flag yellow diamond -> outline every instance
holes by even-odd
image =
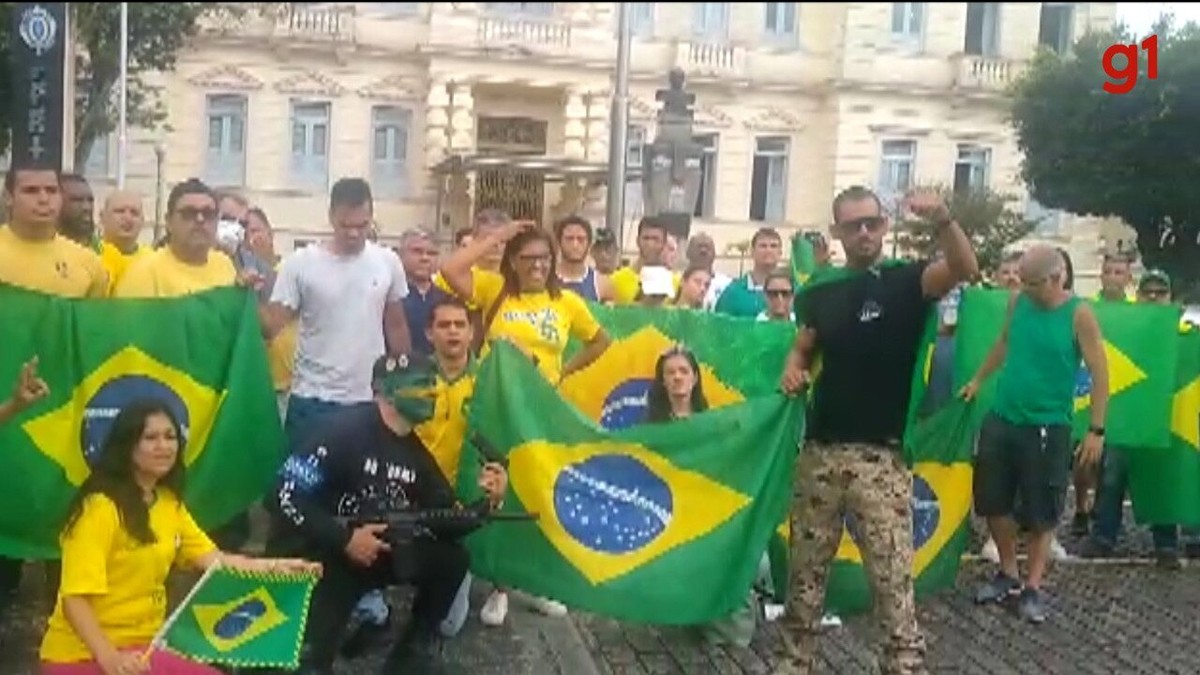
[[[267,589],[261,587],[238,599],[218,605],[198,605],[193,607],[193,614],[206,640],[219,652],[230,652],[288,622],[288,617],[281,612]]]
[[[1120,350],[1109,342],[1105,341],[1104,346],[1108,368],[1110,397],[1114,397],[1129,388],[1147,378],[1146,374],[1128,357]],[[1090,376],[1088,392],[1077,395],[1074,408],[1076,412],[1086,409],[1090,404]]]
[[[1172,420],[1172,432],[1195,448],[1200,450],[1200,376],[1176,393],[1173,399]]]
[[[129,346],[115,353],[89,374],[76,386],[69,399],[57,408],[27,422],[22,427],[39,450],[63,469],[66,479],[78,486],[90,473],[89,460],[97,456],[118,412],[134,400],[153,398],[165,402],[172,411],[183,430],[185,445],[184,462],[190,465],[202,451],[224,396],[197,382],[187,374],[160,362],[136,347]]]

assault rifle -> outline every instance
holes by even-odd
[[[351,529],[370,523],[387,524],[383,539],[395,549],[411,544],[418,539],[449,540],[459,539],[492,522],[536,521],[538,514],[494,511],[485,500],[469,506],[428,509],[408,509],[390,512],[377,518],[360,516],[336,518],[337,522]]]

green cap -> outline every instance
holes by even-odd
[[[1152,283],[1157,283],[1164,286],[1169,290],[1171,289],[1171,281],[1170,277],[1164,270],[1154,268],[1146,271],[1141,277],[1139,281],[1138,288],[1140,289]]]
[[[413,425],[418,425],[433,417],[436,401],[437,371],[433,362],[427,357],[417,354],[403,354],[395,356],[381,356],[373,366],[372,379],[375,391],[390,401],[400,415]]]

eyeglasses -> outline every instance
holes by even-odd
[[[518,255],[517,258],[522,263],[531,265],[536,264],[549,264],[551,258],[551,254],[537,254],[535,255]]]
[[[885,217],[879,216],[868,216],[852,220],[836,223],[834,227],[840,231],[848,233],[856,233],[865,227],[870,232],[874,232],[882,228],[886,221]]]
[[[792,290],[784,289],[766,289],[764,292],[767,297],[778,298],[783,298],[790,297],[794,294]]]
[[[176,209],[176,214],[186,221],[193,221],[212,222],[218,219],[218,214],[215,209],[207,208],[200,208],[189,206],[184,206]]]

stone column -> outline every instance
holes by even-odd
[[[451,84],[449,127],[449,149],[451,154],[467,155],[474,153],[476,146],[476,137],[474,111],[474,104],[471,83],[462,81],[457,81]],[[450,177],[446,209],[450,216],[451,226],[456,229],[469,225],[471,221],[471,209],[473,198],[473,184],[464,174]]]
[[[576,88],[567,90],[566,104],[564,110],[565,123],[564,128],[564,155],[569,158],[578,159],[584,159],[588,153],[585,144],[587,131],[588,107],[585,102],[584,93]]]
[[[587,139],[586,160],[594,162],[606,162],[609,142],[609,120],[611,104],[611,100],[607,92],[593,92],[587,96]]]

